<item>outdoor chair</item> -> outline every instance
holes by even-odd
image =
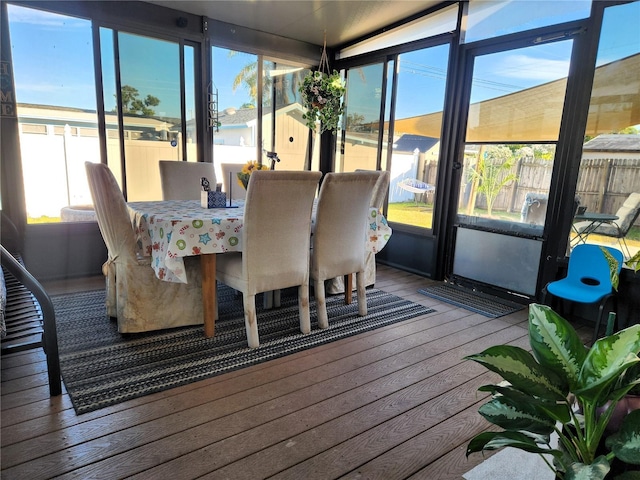
[[[631,258],[631,254],[625,238],[631,228],[637,219],[640,213],[640,193],[631,193],[615,214],[619,219],[609,223],[604,223],[591,230],[592,222],[588,221],[575,223],[573,226],[574,231],[579,235],[588,232],[586,236],[594,234],[617,238],[620,247],[626,255],[627,258]]]
[[[246,334],[249,347],[254,348],[259,346],[259,337],[255,298],[258,293],[273,291],[298,286],[298,301],[301,333],[310,333],[309,290],[309,267],[312,207],[321,173],[305,171],[280,171],[262,170],[252,172],[248,185],[242,231],[241,229],[243,252],[229,252],[217,256],[216,276],[217,280],[241,292],[243,297]]]
[[[366,316],[367,310],[364,275],[365,263],[365,239],[368,225],[365,220],[370,207],[374,187],[379,176],[377,172],[352,172],[348,173],[327,173],[322,182],[317,205],[313,241],[311,268],[310,274],[314,284],[319,328],[328,328],[325,292],[325,281],[340,276],[356,273],[356,289],[360,316]],[[345,288],[345,296],[351,296],[351,289]]]
[[[206,177],[210,184],[210,189],[215,190],[216,182],[216,174],[212,163],[198,162],[172,161],[160,160],[159,164],[162,192],[164,200],[200,200],[201,184],[202,177]]]
[[[593,336],[592,343],[596,341],[598,336],[606,303],[611,297],[614,302],[614,312],[617,306],[617,299],[612,285],[609,264],[601,248],[606,248],[618,262],[618,274],[622,266],[623,254],[619,249],[590,244],[579,244],[572,250],[569,260],[567,276],[562,279],[548,283],[544,289],[542,303],[546,303],[547,292],[559,299],[582,304],[598,304],[598,313]]]

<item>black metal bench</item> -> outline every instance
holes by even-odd
[[[49,296],[38,281],[32,276],[21,262],[18,254],[12,254],[0,245],[2,271],[5,279],[6,303],[4,310],[4,317],[6,328],[6,335],[2,339],[2,354],[42,347],[46,356],[50,396],[56,396],[62,394],[58,348],[54,308]]]

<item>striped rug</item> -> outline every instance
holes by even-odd
[[[63,380],[77,414],[86,413],[131,399],[168,389],[262,362],[380,327],[433,312],[433,310],[376,289],[367,289],[368,315],[362,318],[357,315],[357,301],[345,307],[342,295],[328,297],[327,302],[330,327],[325,330],[318,329],[315,302],[311,301],[312,332],[306,336],[299,332],[297,289],[282,291],[281,308],[266,310],[258,308],[260,347],[252,350],[247,347],[243,315],[242,298],[226,286],[219,285],[219,317],[214,338],[204,338],[202,326],[181,328],[140,334],[118,334],[115,322],[107,317],[104,305],[105,295],[103,290],[57,296],[53,297],[58,329],[60,360]],[[256,303],[261,306],[262,298],[258,294]]]

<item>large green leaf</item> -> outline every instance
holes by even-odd
[[[637,353],[640,349],[640,325],[635,325],[606,337],[597,340],[587,354],[578,378],[578,385],[574,392],[582,399],[602,405],[607,399],[609,394],[613,388],[620,389],[626,387],[618,381],[627,369],[640,361]],[[627,377],[628,386],[636,379]]]
[[[499,394],[508,398],[514,403],[522,405],[529,405],[536,409],[540,415],[546,415],[555,421],[562,423],[567,423],[571,422],[570,407],[566,401],[562,402],[551,401],[538,397],[531,396],[509,386],[495,385],[486,385],[477,389],[480,391],[489,392],[493,395]]]
[[[549,434],[554,431],[555,421],[548,416],[540,414],[533,405],[526,404],[522,404],[514,402],[508,397],[498,396],[483,405],[479,408],[479,413],[490,422],[503,428],[510,431],[525,431],[543,435]]]
[[[570,466],[564,477],[565,480],[600,480],[604,479],[610,469],[610,465],[605,456],[598,456],[592,464],[587,465],[580,463],[575,463]]]
[[[567,385],[560,378],[537,363],[531,354],[520,347],[508,345],[499,345],[490,347],[481,353],[464,357],[482,364],[490,370],[499,374],[515,388],[520,390],[527,394],[553,400],[564,400],[568,392]]]
[[[626,463],[640,465],[640,410],[634,410],[626,416],[619,431],[606,439],[606,445],[618,458]]]
[[[538,445],[535,440],[524,434],[519,432],[507,432],[484,432],[471,439],[468,445],[466,453],[467,457],[472,453],[487,450],[495,450],[507,446],[517,448],[532,453],[538,453],[551,454],[558,457],[562,454],[557,450],[552,450],[547,447]]]
[[[551,370],[561,378],[566,379],[572,392],[578,384],[578,376],[587,353],[586,349],[574,329],[568,322],[549,307],[544,305],[534,303],[529,306],[529,332],[530,342],[534,356],[541,365]]]

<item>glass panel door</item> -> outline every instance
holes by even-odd
[[[474,57],[472,78],[457,220],[457,228],[453,270],[454,274],[527,295],[535,294],[550,183],[563,109],[573,41],[566,40]]]

